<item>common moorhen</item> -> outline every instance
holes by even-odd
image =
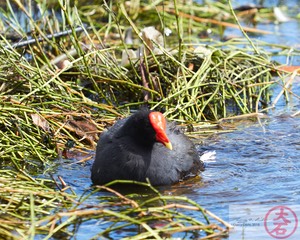
[[[148,177],[152,185],[169,185],[178,182],[182,179],[197,175],[203,168],[203,164],[200,159],[194,144],[178,129],[174,123],[170,123],[166,121],[162,113],[143,109],[138,111],[129,117],[118,121],[106,131],[102,133],[98,142],[96,152],[96,156],[91,170],[92,174],[91,177],[93,184],[104,184],[116,179],[125,180],[145,181]]]

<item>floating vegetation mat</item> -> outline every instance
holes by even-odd
[[[204,5],[194,3],[188,6],[182,1],[149,1],[99,1],[89,5],[81,4],[74,5],[61,0],[56,3],[46,1],[21,3],[17,1],[6,1],[1,11],[0,26],[0,167],[1,171],[0,184],[1,205],[0,236],[4,238],[34,238],[35,234],[42,234],[45,238],[69,236],[69,226],[79,220],[100,219],[113,223],[97,236],[109,236],[109,232],[135,227],[136,239],[168,237],[180,232],[188,232],[194,237],[210,234],[222,234],[228,230],[228,226],[211,214],[216,222],[207,221],[207,212],[194,202],[183,197],[169,197],[158,195],[153,198],[136,200],[105,188],[114,195],[105,201],[99,196],[99,206],[90,206],[80,202],[75,193],[67,194],[56,186],[51,178],[40,179],[35,177],[41,175],[45,169],[55,168],[55,159],[68,158],[74,149],[81,154],[94,149],[100,132],[119,118],[144,105],[163,111],[168,118],[190,126],[196,125],[210,133],[218,128],[218,120],[239,115],[258,114],[270,105],[273,85],[280,83],[283,87],[282,96],[289,85],[283,81],[285,75],[269,59],[271,53],[265,51],[254,41],[237,39],[226,42],[215,41],[210,37],[203,39],[202,33],[209,27],[215,35],[223,32],[225,26],[240,28],[230,4],[213,3]],[[204,221],[185,215],[185,210],[194,211],[197,216],[203,216]],[[275,46],[283,52],[287,51],[287,46]],[[247,32],[263,33],[248,27]],[[281,78],[274,80],[272,74],[280,74]]]
[[[67,239],[75,234],[82,223],[94,225],[99,230],[92,238],[95,239],[103,237],[125,237],[129,234],[131,239],[143,239],[148,238],[160,239],[174,235],[196,237],[208,237],[226,236],[231,225],[220,219],[212,213],[204,209],[197,203],[185,197],[177,196],[163,196],[149,184],[143,183],[131,183],[135,190],[139,187],[143,187],[144,194],[130,194],[124,195],[112,189],[113,183],[108,186],[99,186],[93,190],[89,190],[80,199],[74,194],[65,192],[70,191],[70,187],[65,185],[59,191],[53,190],[53,182],[43,179],[34,179],[21,173],[15,175],[13,171],[2,170],[0,180],[0,192],[1,196],[0,203],[1,218],[0,223],[0,237],[4,239],[29,239],[39,236],[45,239]],[[89,196],[98,194],[99,203],[93,204],[88,202]],[[123,188],[131,182],[116,182],[123,185]]]

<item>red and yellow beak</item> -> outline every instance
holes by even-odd
[[[167,149],[168,148],[170,150],[174,149],[172,147],[172,145],[170,141],[168,142],[163,142],[163,143]]]
[[[162,113],[158,112],[151,112],[149,115],[150,122],[152,126],[156,133],[156,139],[159,143],[160,142],[165,145],[165,147],[171,150],[172,150],[172,145],[168,138],[166,134],[166,120]]]

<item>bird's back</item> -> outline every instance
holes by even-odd
[[[117,121],[114,125],[107,130],[101,133],[99,140],[97,144],[95,161],[94,162],[91,170],[92,174],[91,178],[94,184],[103,184],[117,179],[122,180],[131,180],[144,181],[146,168],[144,160],[147,156],[142,150],[135,146],[133,140],[132,142],[128,136],[118,136],[119,131],[124,125],[128,118],[126,118]],[[149,159],[150,154],[148,154]]]

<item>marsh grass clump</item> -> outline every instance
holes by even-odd
[[[80,201],[74,192],[68,194],[49,177],[48,172],[55,168],[54,159],[68,157],[64,154],[69,150],[76,151],[93,150],[101,132],[118,118],[143,105],[163,111],[169,119],[192,125],[206,120],[205,127],[214,132],[217,120],[242,114],[257,113],[269,105],[272,94],[270,90],[275,82],[271,74],[276,70],[263,49],[257,49],[252,42],[240,40],[236,42],[217,42],[204,34],[209,27],[214,35],[223,33],[224,27],[238,27],[228,5],[218,2],[202,5],[194,3],[187,4],[183,1],[166,2],[130,1],[96,1],[92,4],[76,3],[61,0],[35,2],[7,1],[1,10],[0,27],[0,169],[0,197],[1,216],[0,238],[33,238],[37,234],[49,239],[57,234],[57,238],[76,234],[76,225],[94,219],[102,219],[110,224],[95,237],[107,236],[126,228],[133,229],[137,239],[170,237],[179,232],[185,232],[196,238],[203,233],[213,236],[228,232],[229,225],[187,198],[162,196],[158,193],[152,198],[136,200],[131,196],[123,195],[106,187],[98,187],[113,194],[108,197],[99,197],[100,206],[91,206],[85,203],[89,196],[97,193],[85,194]],[[212,216],[222,226],[211,224],[206,215]],[[195,211],[194,215],[184,215],[187,210]],[[159,226],[152,224],[157,221],[164,223]],[[201,212],[204,221],[197,219]],[[249,27],[247,31],[260,32]],[[73,226],[75,232],[69,232]]]
[[[8,29],[14,29],[23,36],[31,36],[29,40],[19,41],[4,38],[1,47],[1,108],[2,114],[0,123],[5,146],[2,151],[3,159],[10,159],[12,155],[18,160],[37,159],[44,164],[46,160],[55,158],[62,150],[68,141],[73,141],[76,147],[94,147],[99,132],[117,117],[146,103],[150,107],[163,110],[168,118],[181,122],[193,123],[205,120],[216,120],[233,115],[250,113],[264,107],[270,100],[269,88],[271,84],[270,63],[263,55],[255,55],[249,50],[217,48],[210,44],[203,44],[196,47],[189,44],[175,44],[171,39],[182,38],[180,31],[169,39],[161,33],[162,27],[139,29],[129,14],[128,6],[121,3],[110,5],[104,4],[97,8],[94,17],[104,11],[106,17],[97,22],[85,14],[87,10],[86,6],[79,9],[59,0],[58,7],[61,11],[45,9],[45,5],[24,5],[18,1],[8,8],[3,18]],[[27,33],[22,26],[27,22],[35,32]],[[145,8],[138,15],[143,16],[156,8]],[[25,23],[15,24],[23,13]],[[158,17],[165,13],[157,9],[156,13]],[[128,40],[124,39],[125,35],[131,29]],[[15,12],[16,5],[20,11],[18,16]],[[124,55],[126,64],[122,63]],[[177,30],[172,27],[173,32]]]
[[[1,176],[0,179],[0,208],[1,216],[0,237],[4,239],[26,239],[29,237],[33,237],[37,234],[41,234],[49,232],[49,227],[45,224],[38,225],[37,220],[52,214],[54,208],[57,211],[70,207],[76,196],[74,195],[55,190],[53,182],[48,179],[34,178],[21,171],[17,172],[7,169],[0,169]]]
[[[95,190],[90,190],[77,200],[75,195],[67,192],[71,189],[68,185],[59,191],[55,191],[50,181],[43,179],[33,179],[20,173],[16,176],[10,171],[0,178],[0,186],[7,184],[0,188],[1,198],[0,203],[1,217],[0,236],[5,239],[24,239],[36,236],[42,236],[46,239],[53,238],[70,238],[77,232],[72,228],[73,224],[78,228],[83,224],[94,226],[95,220],[104,224],[105,228],[100,227],[99,231],[90,231],[96,234],[92,238],[128,236],[126,232],[135,229],[136,235],[131,237],[138,239],[152,238],[159,239],[173,235],[197,237],[211,235],[216,236],[226,236],[228,230],[231,226],[195,202],[185,197],[173,196],[163,196],[150,185],[146,183],[119,181],[106,186],[98,186]],[[113,189],[115,184],[129,184],[141,189],[145,192],[141,197],[136,194],[123,194]],[[93,195],[98,195],[99,203],[94,205],[85,201]],[[11,184],[7,187],[8,180]],[[193,215],[197,216],[197,218],[190,217]]]
[[[171,118],[193,122],[207,120],[214,120],[240,114],[245,114],[257,111],[262,108],[267,106],[270,101],[270,92],[269,88],[272,83],[271,68],[266,68],[265,58],[261,57],[255,57],[248,53],[240,51],[229,52],[225,50],[220,50],[209,46],[206,48],[202,47],[198,49],[205,52],[209,55],[203,56],[203,52],[194,53],[193,57],[189,56],[186,59],[185,65],[179,64],[175,73],[166,68],[164,68],[170,83],[164,96],[155,106],[163,105]]]

